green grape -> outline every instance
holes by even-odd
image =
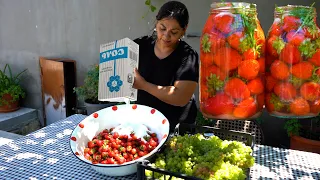
[[[152,177],[152,175],[153,171],[147,170],[145,170],[145,175],[148,177]],[[162,176],[163,176],[163,174],[155,172],[154,173],[154,177],[158,179],[159,178]],[[156,167],[154,163],[150,164],[150,166],[155,167]]]
[[[244,170],[254,165],[254,159],[251,155],[252,149],[241,142],[222,140],[216,136],[212,136],[209,138],[205,138],[202,134],[186,135],[181,136],[179,135],[173,137],[167,142],[163,153],[157,155],[156,161],[154,162],[154,166],[178,173],[198,177],[204,179],[245,179],[246,177]],[[155,174],[160,179],[164,179],[164,176],[159,173]],[[146,175],[150,177],[151,173],[146,171]],[[180,178],[172,178],[176,180]]]
[[[225,147],[224,150],[225,155],[226,153],[225,160],[230,162],[232,164],[244,169],[247,168],[251,167],[254,163],[254,159],[251,155],[252,151],[250,147],[245,146],[243,143],[235,141],[229,141]]]
[[[242,180],[246,178],[246,176],[243,170],[240,168],[236,166],[231,164],[228,162],[221,164],[221,166],[219,170],[215,172],[213,179],[220,179],[237,180]]]

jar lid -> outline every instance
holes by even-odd
[[[256,9],[256,4],[249,3],[243,2],[214,2],[211,4],[211,8],[218,9],[234,9],[238,8],[251,9]]]
[[[216,11],[223,12],[223,11],[228,12],[238,13],[239,11],[237,10],[247,11],[248,13],[248,11],[256,13],[256,4],[243,2],[213,2],[211,5],[211,9],[212,11]]]

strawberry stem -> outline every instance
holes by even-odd
[[[320,75],[316,73],[318,69],[319,71],[320,67],[316,67],[318,68],[314,68],[312,75],[312,81],[316,83],[320,83]]]
[[[319,38],[315,40],[315,45],[316,47],[315,46],[316,50],[318,48],[320,48],[320,38]]]
[[[224,85],[224,81],[221,81],[217,75],[211,73],[209,77],[207,77],[207,84],[209,95],[211,96],[215,95],[216,91],[217,91],[221,90]]]
[[[282,50],[285,46],[285,44],[282,38],[281,37],[277,37],[275,41],[273,42],[272,47],[276,50],[278,54],[280,54]]]
[[[238,10],[239,15],[240,14],[245,33],[245,39],[243,39],[240,43],[240,48],[242,53],[251,48],[253,48],[255,52],[258,52],[258,46],[254,37],[254,33],[257,27],[257,20],[256,13],[253,9],[256,7],[252,4],[250,4],[250,8],[244,7],[243,8]]]
[[[209,53],[210,51],[211,46],[211,42],[209,40],[209,35],[208,34],[204,34],[201,42],[202,47],[202,51],[206,53]]]
[[[294,85],[292,86],[299,87],[305,82],[303,80],[292,75],[290,79],[289,78],[289,82],[290,82]]]
[[[302,23],[298,31],[302,28],[305,27],[307,28],[310,33],[313,37],[313,38],[318,37],[318,29],[316,24],[314,21],[314,16],[315,16],[314,12],[313,7],[315,3],[314,1],[310,6],[311,7],[297,7],[290,11],[290,15],[294,16],[301,19]]]
[[[301,53],[308,58],[311,58],[316,52],[317,48],[318,44],[317,46],[317,41],[314,43],[312,43],[310,39],[307,39],[303,41],[298,48]]]
[[[273,104],[276,111],[281,110],[284,106],[285,108],[285,104],[281,102],[280,98],[273,93],[271,95],[270,103],[271,103]]]

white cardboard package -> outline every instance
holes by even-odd
[[[131,101],[137,101],[137,90],[133,88],[134,74],[134,67],[138,68],[139,54],[139,45],[135,43],[135,42],[128,38],[117,40],[109,43],[100,45],[100,52],[99,75],[99,84],[98,97],[99,101],[124,102],[128,99]]]

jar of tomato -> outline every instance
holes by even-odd
[[[266,64],[267,68],[266,77],[266,107],[269,113],[274,116],[287,118],[304,118],[316,116],[320,111],[320,57],[320,31],[316,23],[316,9],[311,6],[297,6],[289,5],[275,8],[274,17],[274,21],[268,33],[266,47],[267,51],[266,56]]]
[[[199,88],[200,96],[200,107],[201,111],[205,117],[213,119],[238,120],[244,120],[258,117],[262,111],[264,103],[264,85],[263,81],[265,58],[264,60],[265,50],[265,37],[259,21],[257,17],[256,5],[247,3],[216,2],[211,5],[210,13],[202,32],[200,47],[200,84]]]

